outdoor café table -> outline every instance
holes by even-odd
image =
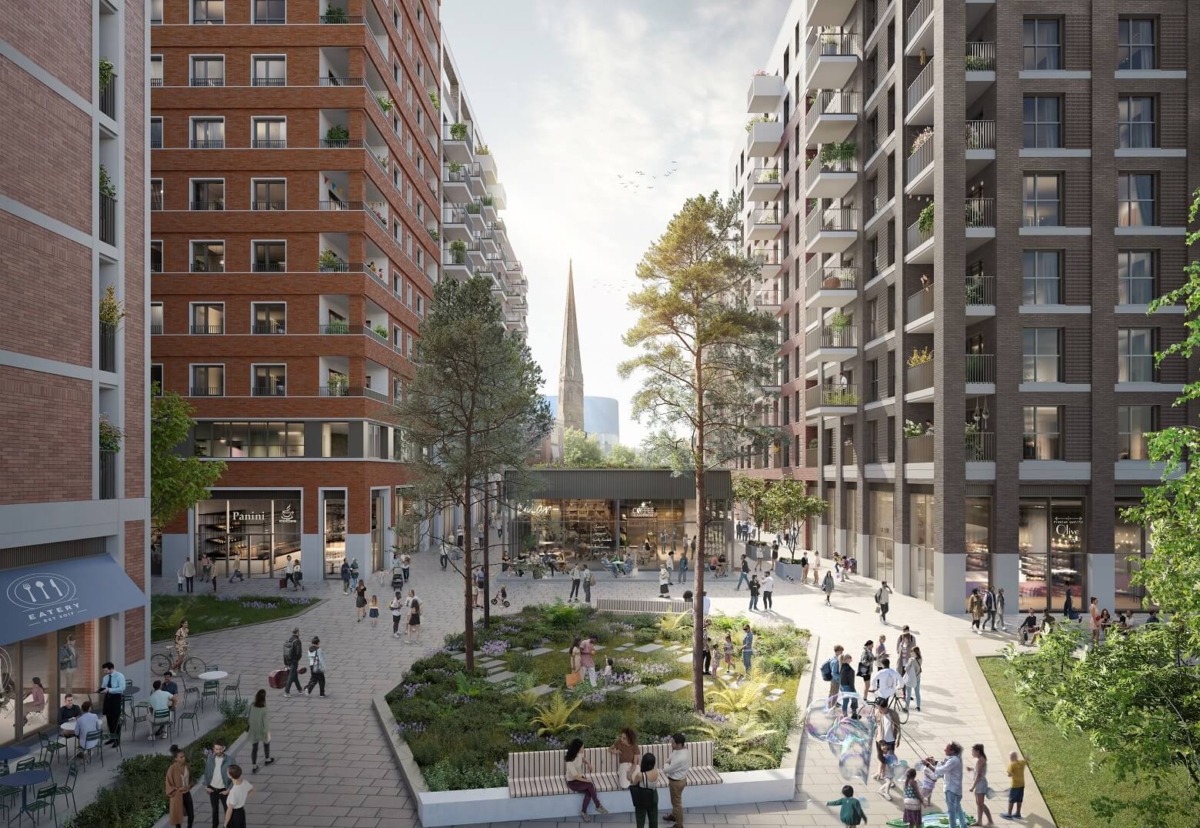
[[[20,787],[22,791],[22,811],[27,807],[27,793],[28,789],[49,780],[51,775],[49,770],[38,769],[9,774],[2,778],[4,786],[13,788]]]
[[[229,673],[222,670],[214,670],[212,671],[208,671],[198,674],[197,678],[203,681],[219,681],[228,677]]]
[[[17,759],[27,755],[31,752],[31,748],[20,745],[13,745],[9,746],[0,747],[0,763],[7,771],[9,761]]]

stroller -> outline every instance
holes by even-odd
[[[501,605],[506,608],[510,607],[510,603],[507,597],[507,592],[505,587],[501,586],[491,600],[492,605]]]

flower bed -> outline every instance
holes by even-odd
[[[445,646],[428,651],[385,698],[396,721],[396,732],[406,742],[431,792],[507,786],[507,757],[510,752],[560,749],[577,736],[590,748],[612,745],[622,727],[633,727],[644,745],[678,732],[716,742],[715,765],[720,772],[778,768],[796,719],[795,698],[800,675],[807,664],[807,632],[793,627],[752,625],[756,633],[755,672],[738,683],[720,674],[706,692],[706,716],[693,713],[691,685],[671,693],[656,688],[670,680],[691,678],[691,663],[678,660],[688,652],[693,630],[690,616],[616,616],[560,603],[525,608],[520,614],[500,617],[491,629],[476,629],[479,650],[501,660],[514,677],[498,684],[488,683],[483,667],[468,675],[453,654],[462,652],[462,634],[448,636]],[[583,681],[572,691],[564,686],[570,659],[565,651],[577,635],[597,636],[597,669],[602,672],[607,657],[614,658],[614,677],[596,688]],[[720,643],[728,630],[735,641],[734,667],[741,671],[740,642],[744,618],[714,617],[712,638]],[[616,647],[646,643],[646,638],[664,645],[681,641],[686,648],[642,653]],[[554,689],[538,697],[527,691],[545,684]],[[535,657],[525,651],[543,647],[552,651]],[[783,691],[770,698],[768,689]]]
[[[168,639],[173,636],[181,620],[187,618],[191,635],[225,629],[231,627],[277,620],[295,615],[318,603],[321,599],[292,595],[221,595],[215,597],[209,594],[166,594],[151,596],[151,616],[152,636],[154,640]]]

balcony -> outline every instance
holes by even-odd
[[[934,308],[935,304],[934,285],[930,282],[907,298],[905,333],[927,333],[932,331],[934,326]]]
[[[811,214],[806,226],[806,253],[841,253],[848,249],[857,239],[859,225],[857,208],[843,208],[837,207],[825,208],[817,207]]]
[[[934,52],[934,21],[935,15],[933,14],[934,0],[920,0],[908,17],[905,30],[907,36],[905,50],[906,56],[917,57],[923,49],[928,53]]]
[[[905,187],[905,192],[910,195],[932,195],[934,191],[933,163],[935,155],[935,143],[933,129],[928,129],[918,134],[913,144],[919,143],[916,150],[907,158],[907,183]]]
[[[195,335],[224,335],[224,325],[200,325],[192,324],[189,329],[190,334]]]
[[[747,123],[747,157],[771,158],[776,155],[783,136],[783,125],[776,120],[764,120],[754,119]]]
[[[116,200],[102,193],[99,197],[99,237],[101,241],[111,245],[115,245],[116,239]]]
[[[821,326],[807,333],[805,342],[807,362],[839,362],[854,358],[858,353],[858,330],[856,326],[847,325],[839,327]]]
[[[905,447],[905,463],[934,463],[934,434],[924,434],[906,438]]]
[[[835,90],[825,90],[817,93],[805,115],[804,129],[807,145],[840,142],[846,140],[852,133],[858,121],[860,106],[860,93]]]
[[[780,170],[775,167],[762,167],[749,170],[747,185],[747,201],[763,203],[777,200],[781,191]]]
[[[778,208],[752,209],[749,224],[749,238],[753,241],[765,241],[774,239],[781,229],[781,212]]]
[[[760,278],[765,281],[777,277],[781,269],[781,256],[778,248],[763,248],[754,251],[753,257],[760,267]]]
[[[465,280],[470,277],[471,269],[466,260],[465,249],[461,252],[443,246],[442,253],[442,264],[444,276],[461,280]]]
[[[806,284],[805,307],[843,307],[857,297],[858,269],[852,266],[836,265],[821,266],[819,258],[812,260],[818,264],[809,268]]]
[[[966,80],[966,89],[965,100],[968,107],[972,104],[995,82],[996,76],[996,44],[992,42],[975,42],[966,44],[965,64]]]
[[[473,161],[474,151],[472,125],[468,123],[442,124],[443,155],[447,160],[465,164]]]
[[[840,27],[848,18],[855,5],[854,0],[808,0],[808,19],[807,24],[811,26]]]
[[[860,400],[857,385],[829,383],[812,387],[805,390],[806,419],[816,419],[822,417],[835,417],[856,414]],[[810,448],[809,453],[815,455],[815,451]]]
[[[934,110],[933,102],[937,60],[933,57],[908,87],[906,94],[906,113],[905,123],[909,125],[922,126],[933,126]]]
[[[966,449],[965,453],[967,462],[995,462],[996,456],[995,432],[966,432]]]
[[[99,499],[104,500],[116,499],[117,495],[116,475],[118,462],[117,458],[118,452],[102,450],[99,453]]]
[[[870,403],[880,402],[892,398],[894,393],[890,386],[888,379],[884,378],[877,378],[870,383],[867,387],[867,396],[865,402]]]
[[[318,85],[321,87],[361,87],[365,85],[364,78],[359,77],[338,76],[331,74],[318,77]]]
[[[116,339],[117,327],[106,323],[100,322],[100,346],[99,353],[100,371],[115,372],[117,368],[116,353]]]
[[[100,95],[100,109],[102,113],[110,118],[115,120],[116,116],[116,104],[117,76],[114,72],[110,77],[107,85],[101,88]]]
[[[759,289],[753,292],[753,305],[756,310],[773,315],[779,311],[782,304],[782,293],[778,288]]]
[[[965,206],[966,249],[969,253],[996,237],[996,198],[967,198]]]
[[[773,113],[778,110],[787,91],[785,85],[784,79],[778,75],[756,74],[752,78],[747,97],[747,114],[768,113]]]
[[[347,322],[335,320],[328,324],[324,325],[320,325],[318,330],[320,335],[348,335],[353,334],[358,335],[361,331],[360,326],[351,326]]]
[[[498,183],[498,172],[496,163],[490,152],[485,152],[486,147],[482,147],[477,151],[476,155],[483,177],[485,185],[493,185]]]
[[[971,395],[986,395],[995,393],[996,371],[994,354],[974,353],[967,353],[965,361],[965,370],[966,394]]]
[[[934,396],[935,364],[931,358],[929,361],[906,367],[905,402],[919,402],[932,400]]]
[[[927,227],[922,227],[922,219],[919,218],[907,228],[905,262],[911,264],[932,263],[934,255],[934,234],[933,223],[929,222]]]
[[[975,318],[995,317],[996,291],[996,281],[994,276],[980,273],[968,273],[965,282],[965,314],[968,319]]]
[[[819,156],[808,167],[805,174],[806,196],[810,198],[841,198],[847,195],[857,183],[859,167],[857,157],[849,156],[827,160]],[[838,148],[830,152],[841,152],[845,155],[855,153],[858,148],[852,143],[847,144],[828,144],[823,146],[823,152],[827,146]]]
[[[829,90],[840,89],[846,85],[856,69],[859,61],[860,46],[858,34],[852,32],[824,31],[817,35],[817,41],[809,51],[807,67],[807,88],[811,90]]]
[[[207,199],[198,201],[191,201],[188,208],[192,211],[220,211],[225,209],[225,203],[223,199]]]
[[[441,237],[446,240],[459,240],[466,241],[472,237],[467,208],[462,207],[452,207],[448,206],[442,208],[442,224]]]
[[[252,387],[251,392],[252,396],[259,397],[282,397],[287,396],[285,386],[277,384],[257,384]]]
[[[467,204],[472,200],[468,179],[467,165],[456,162],[442,166],[443,193],[447,202],[454,204]]]
[[[189,388],[191,397],[220,397],[224,396],[224,390],[222,386],[193,386]]]

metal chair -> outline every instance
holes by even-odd
[[[193,706],[198,707],[200,704],[200,688],[193,686],[189,686],[185,688],[184,697],[185,706]]]
[[[227,684],[222,690],[222,701],[227,702],[231,691],[234,695],[234,700],[241,700],[240,691],[240,675],[239,673],[235,683],[231,685]]]
[[[136,729],[138,724],[143,722],[148,723],[150,719],[151,709],[147,702],[139,702],[132,708],[132,736],[136,741]],[[127,715],[123,714],[121,718],[125,719]]]
[[[61,784],[55,785],[55,797],[61,796],[69,802],[76,814],[78,814],[77,804],[75,800],[74,788],[78,777],[79,770],[77,765],[73,760],[69,765],[65,782]]]
[[[214,703],[220,699],[220,690],[219,681],[204,681],[203,688],[201,695],[201,710],[204,706],[204,700],[210,697],[214,699]]]
[[[28,802],[17,814],[18,826],[22,817],[28,815],[32,823],[40,823],[40,815],[47,810],[51,812],[56,828],[58,824],[55,802],[56,796],[55,792],[56,786],[52,784],[37,791],[36,797],[33,802]]]
[[[65,750],[67,745],[57,739],[50,739],[45,732],[39,732],[38,735],[41,748],[40,754],[43,761],[49,761],[53,759],[55,753]]]
[[[148,723],[151,730],[151,740],[155,739],[160,729],[165,726],[168,731],[173,732],[174,726],[171,709],[154,710],[152,720]]]
[[[90,762],[93,751],[98,753],[103,767],[104,763],[103,755],[104,739],[102,731],[98,728],[86,734],[85,733],[79,747],[85,758],[85,762]]]
[[[31,769],[37,761],[36,757],[31,757],[18,761],[13,772],[18,773]]]
[[[0,811],[4,816],[7,825],[9,816],[17,805],[22,789],[0,785]]]
[[[182,730],[183,724],[185,720],[190,720],[194,736],[198,735],[198,731],[197,722],[199,702],[198,701],[193,704],[191,708],[178,714],[176,724],[177,730]]]
[[[39,761],[30,766],[30,770],[46,770],[49,774],[51,783],[55,783],[52,765],[47,761]]]

